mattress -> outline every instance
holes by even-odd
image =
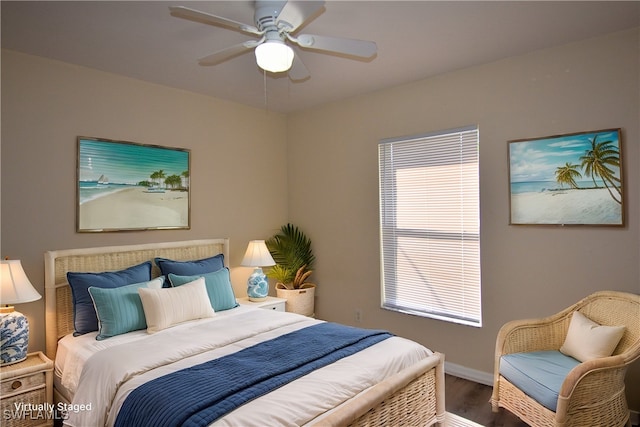
[[[284,313],[242,306],[215,314],[213,318],[183,323],[154,334],[137,331],[100,341],[95,340],[95,332],[78,337],[67,336],[60,340],[55,363],[60,385],[67,393],[73,406],[79,408],[90,406],[91,410],[72,412],[64,423],[71,426],[100,425],[113,425],[120,407],[131,392],[138,386],[166,374],[241,350],[290,332],[316,324],[323,321],[289,313]],[[392,337],[304,376],[248,403],[214,422],[213,426],[303,425],[321,420],[324,415],[388,377],[432,355],[430,350],[412,341],[397,337]]]

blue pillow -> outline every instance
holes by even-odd
[[[230,276],[229,269],[225,267],[215,272],[197,275],[187,276],[180,276],[170,273],[169,278],[172,286],[176,287],[193,281],[201,277],[205,278],[205,283],[210,301],[213,308],[216,312],[234,308],[238,306],[230,280]]]
[[[219,254],[212,257],[199,260],[187,261],[177,261],[158,257],[154,259],[162,274],[168,278],[169,274],[188,276],[214,272],[224,268],[224,254]],[[165,287],[171,286],[168,280],[165,280]]]
[[[144,310],[142,304],[138,291],[139,288],[147,288],[158,289],[162,288],[164,281],[164,277],[159,277],[148,282],[137,283],[116,288],[102,288],[91,286],[88,290],[93,301],[98,320],[99,330],[96,340],[101,340],[128,332],[147,328]]]
[[[97,273],[90,273],[68,272],[67,279],[71,287],[73,304],[75,336],[98,330],[98,322],[94,305],[88,290],[92,286],[102,288],[114,288],[136,283],[145,282],[151,280],[151,262],[146,262],[120,271]]]

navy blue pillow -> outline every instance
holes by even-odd
[[[187,261],[177,261],[164,258],[155,258],[155,263],[160,269],[163,275],[167,278],[165,281],[165,287],[169,287],[170,285],[168,278],[169,274],[173,274],[181,276],[188,276],[197,275],[214,272],[224,268],[224,254],[219,254],[212,257],[199,260]]]
[[[88,290],[89,287],[110,288],[115,288],[141,282],[146,282],[151,280],[151,271],[152,263],[148,261],[141,264],[119,271],[112,272],[92,273],[68,272],[67,279],[71,287],[73,299],[74,321],[75,336],[98,330],[98,321],[92,298]]]

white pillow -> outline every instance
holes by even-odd
[[[185,321],[209,317],[213,317],[215,313],[210,303],[205,284],[204,278],[199,278],[194,281],[176,288],[168,288],[156,289],[142,288],[138,289],[146,319],[148,333],[154,333]]]
[[[566,338],[560,350],[564,354],[572,357],[582,362],[593,359],[611,356],[623,335],[625,330],[625,326],[606,326],[597,324],[576,310],[572,316]]]

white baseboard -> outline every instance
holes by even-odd
[[[445,359],[445,373],[461,378],[465,379],[489,386],[493,386],[493,373],[489,373],[465,367],[464,366],[448,362]]]

